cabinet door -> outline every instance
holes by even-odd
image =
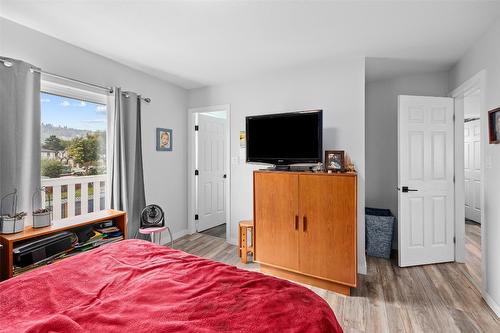
[[[299,193],[300,201],[299,212],[301,221],[299,237],[300,257],[300,271],[306,274],[352,285],[356,285],[356,177],[350,176],[340,176],[300,175],[299,180]]]
[[[254,212],[255,234],[255,250],[256,260],[262,263],[297,270],[298,266],[298,175],[275,173],[254,173]]]

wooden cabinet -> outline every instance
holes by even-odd
[[[255,178],[254,185],[256,190],[254,198],[256,207],[254,221],[259,221],[259,228],[255,230],[255,239],[259,239],[259,245],[261,246],[259,259],[270,264],[283,267],[288,267],[295,270],[299,269],[299,236],[298,225],[299,221],[298,210],[298,176],[291,174],[260,173]]]
[[[254,177],[255,258],[260,264],[263,271],[286,278],[347,294],[351,287],[355,287],[357,282],[356,236],[357,206],[356,188],[357,180],[355,174],[340,174],[285,172],[255,171]]]
[[[355,285],[356,281],[356,223],[356,212],[355,177],[339,177],[308,175],[300,176],[300,206],[299,210],[304,226],[300,235],[300,271],[306,274],[325,278],[332,281]]]

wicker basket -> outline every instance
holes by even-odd
[[[393,234],[394,230],[395,218],[390,211],[386,209],[366,208],[366,213],[365,217],[366,221],[366,247],[367,255],[389,259],[391,254]]]

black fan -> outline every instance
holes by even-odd
[[[162,227],[165,225],[164,212],[157,204],[152,204],[147,206],[142,210],[141,215],[140,228]]]

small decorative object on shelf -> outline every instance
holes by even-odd
[[[24,230],[24,224],[26,213],[24,212],[17,212],[17,188],[12,192],[7,194],[0,199],[0,234],[11,234],[20,232]],[[4,203],[11,197],[12,203],[11,210],[10,214],[4,214]]]
[[[345,172],[349,172],[353,173],[357,171],[356,170],[355,167],[353,163],[349,163],[345,168]]]
[[[323,170],[323,164],[321,163],[317,163],[317,164],[311,167],[311,171],[316,172],[322,172]]]
[[[326,150],[325,153],[325,163],[324,161],[325,169],[329,172],[343,172],[344,170],[344,151],[336,150]]]
[[[46,208],[35,209],[35,198],[42,192],[43,192],[47,195],[48,194],[45,187],[43,187],[38,189],[33,193],[32,198],[32,206],[33,224],[33,228],[41,228],[46,227],[51,225],[51,213],[50,209]],[[50,208],[51,199],[50,201],[50,196],[48,197],[49,201],[49,206]]]
[[[489,111],[489,143],[492,144],[500,144],[500,108],[499,108]]]

